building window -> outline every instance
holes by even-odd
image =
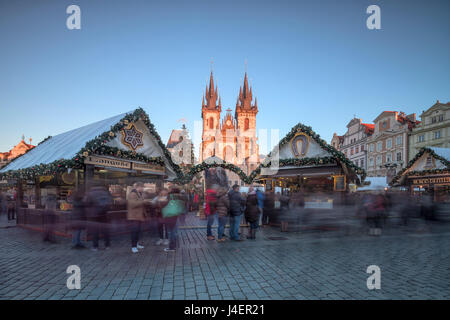
[[[359,146],[356,146],[355,151],[356,154],[359,153]]]
[[[419,135],[417,141],[420,142],[424,142],[425,140],[425,135],[423,134],[424,135]]]
[[[434,134],[434,139],[440,139],[441,137],[441,131],[435,131]]]
[[[396,144],[397,146],[402,144],[402,136],[397,136],[396,139]]]
[[[382,150],[382,142],[380,141],[378,142],[377,143],[377,150],[378,152]]]
[[[358,166],[358,160],[355,160],[355,165]]]
[[[432,120],[431,122],[433,123],[436,123],[436,117],[432,117],[431,121]]]
[[[373,167],[374,163],[374,158],[372,157],[370,158],[369,159],[369,166],[372,167]]]
[[[402,153],[401,152],[397,152],[396,156],[396,160],[399,161],[403,160],[402,159]]]
[[[444,115],[442,114],[443,115],[439,115],[439,122],[442,122],[444,119]]]
[[[369,150],[370,152],[374,152],[374,144],[370,144],[369,146]]]
[[[390,138],[386,140],[387,147],[388,149],[392,148],[392,139]]]
[[[209,125],[210,129],[213,129],[214,127],[214,121],[213,117],[210,117],[209,121]]]
[[[364,168],[364,159],[361,159],[360,162],[360,167],[363,168]]]
[[[350,154],[353,155],[354,153],[354,148],[352,147],[350,151]]]
[[[364,150],[364,145],[361,145],[360,150],[362,153]]]
[[[247,118],[245,118],[244,125],[244,130],[248,130],[249,128],[249,119]]]
[[[392,154],[391,153],[387,153],[386,156],[386,162],[388,163],[392,162]]]
[[[382,159],[381,155],[378,155],[376,158],[376,163],[377,165],[381,165],[382,163]]]
[[[382,126],[384,129],[387,127],[387,122],[385,121],[383,121]]]

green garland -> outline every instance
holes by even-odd
[[[134,160],[161,165],[164,165],[164,160],[160,157],[154,157],[150,158],[138,153],[130,151],[124,151],[114,147],[110,147],[105,144],[115,138],[118,132],[119,132],[130,123],[142,120],[156,140],[163,151],[165,157],[175,171],[177,176],[174,182],[180,184],[188,183],[199,173],[207,169],[215,167],[220,167],[235,172],[246,184],[251,184],[260,173],[262,168],[270,167],[271,163],[270,161],[261,164],[247,176],[242,169],[233,164],[225,162],[219,164],[203,162],[190,168],[185,174],[178,165],[173,162],[171,155],[163,143],[153,124],[150,121],[148,116],[142,108],[138,108],[132,113],[128,114],[123,118],[108,131],[87,142],[85,146],[77,154],[74,158],[67,160],[59,160],[46,165],[42,164],[21,170],[13,171],[9,171],[0,175],[0,177],[7,178],[22,178],[33,177],[37,175],[48,175],[67,170],[69,168],[75,169],[83,167],[84,159],[87,155],[93,154],[110,155],[119,158]],[[299,159],[294,158],[288,159],[282,159],[278,162],[280,167],[293,165],[296,166],[315,165],[343,163],[354,171],[362,176],[362,182],[366,176],[365,170],[357,166],[347,159],[345,155],[326,143],[320,136],[313,131],[312,128],[299,123],[291,129],[291,130],[278,144],[279,148],[287,143],[294,137],[297,132],[303,132],[315,140],[323,149],[331,154],[331,156]],[[272,151],[268,156],[271,157]]]
[[[442,157],[437,154],[431,149],[427,147],[422,147],[413,159],[409,161],[406,167],[399,171],[395,177],[391,180],[390,185],[392,186],[398,183],[400,179],[403,175],[409,176],[410,175],[424,175],[437,174],[448,173],[450,169],[450,161]],[[410,169],[419,158],[423,156],[424,153],[429,153],[431,156],[440,161],[447,167],[443,169],[436,169],[420,171],[413,171],[405,172]]]

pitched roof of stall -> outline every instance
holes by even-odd
[[[128,115],[141,111],[148,117],[146,113],[141,109],[137,109],[129,112],[120,114],[116,116],[103,120],[63,133],[54,136],[47,139],[43,142],[23,155],[18,157],[0,170],[0,173],[24,169],[43,164],[50,164],[59,160],[68,160],[74,158],[86,145],[90,141],[111,130],[111,128],[117,124]],[[168,162],[178,175],[180,171],[178,165],[174,164],[167,149],[161,141],[159,145]],[[155,139],[161,140],[155,129]]]
[[[66,132],[54,136],[50,138],[15,160],[1,170],[0,172],[5,172],[11,170],[19,170],[42,164],[48,164],[61,159],[71,159],[85,146],[87,142],[107,131],[124,117],[128,113],[124,113],[119,115],[103,120]]]

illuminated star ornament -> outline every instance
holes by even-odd
[[[133,123],[128,128],[124,128],[122,131],[122,142],[126,145],[134,150],[144,145],[143,140],[143,133],[137,130]]]

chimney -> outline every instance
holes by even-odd
[[[416,114],[414,113],[412,114],[411,114],[405,117],[408,119],[412,122],[416,122]]]

